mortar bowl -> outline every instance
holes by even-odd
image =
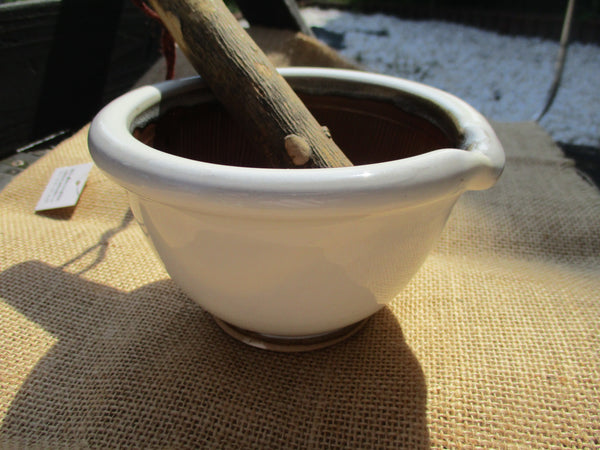
[[[97,166],[128,191],[132,212],[173,281],[191,298],[212,315],[228,333],[251,345],[278,350],[309,350],[334,343],[354,333],[372,315],[394,299],[415,274],[438,239],[456,201],[466,191],[488,189],[498,180],[505,162],[502,146],[486,119],[460,99],[432,87],[397,78],[358,71],[314,68],[285,68],[281,72],[322,125],[328,126],[335,141],[353,162],[355,167],[316,169],[267,169],[260,155],[198,77],[138,88],[109,103],[93,120],[89,132],[89,150]]]

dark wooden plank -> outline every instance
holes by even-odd
[[[90,120],[104,103],[127,90],[159,57],[159,30],[157,25],[147,18],[128,0],[43,0],[0,4],[0,49],[2,96],[0,104],[0,155],[11,154],[14,150],[31,142],[64,129],[76,129]]]

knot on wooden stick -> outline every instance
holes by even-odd
[[[302,137],[295,134],[292,134],[285,137],[284,141],[285,149],[292,161],[295,166],[302,166],[308,162],[312,156],[312,151],[310,145],[305,138]]]

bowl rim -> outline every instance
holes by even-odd
[[[168,81],[132,90],[109,103],[92,120],[88,136],[89,151],[97,166],[130,192],[164,203],[192,207],[211,207],[222,211],[297,211],[318,209],[339,210],[373,209],[414,206],[452,196],[456,197],[465,191],[487,189],[495,183],[503,170],[505,159],[501,144],[487,120],[467,103],[444,91],[416,82],[389,76],[354,70],[294,67],[278,69],[283,76],[289,79],[347,81],[382,87],[425,99],[437,105],[449,116],[463,140],[462,149],[450,148],[436,150],[404,159],[350,167],[300,170],[228,166],[187,159],[154,149],[133,137],[131,130],[136,119],[172,96],[182,95],[204,85],[200,77]]]

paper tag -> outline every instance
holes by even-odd
[[[94,163],[88,163],[77,165],[57,168],[53,173],[34,211],[42,211],[73,206],[77,203],[93,164]]]

